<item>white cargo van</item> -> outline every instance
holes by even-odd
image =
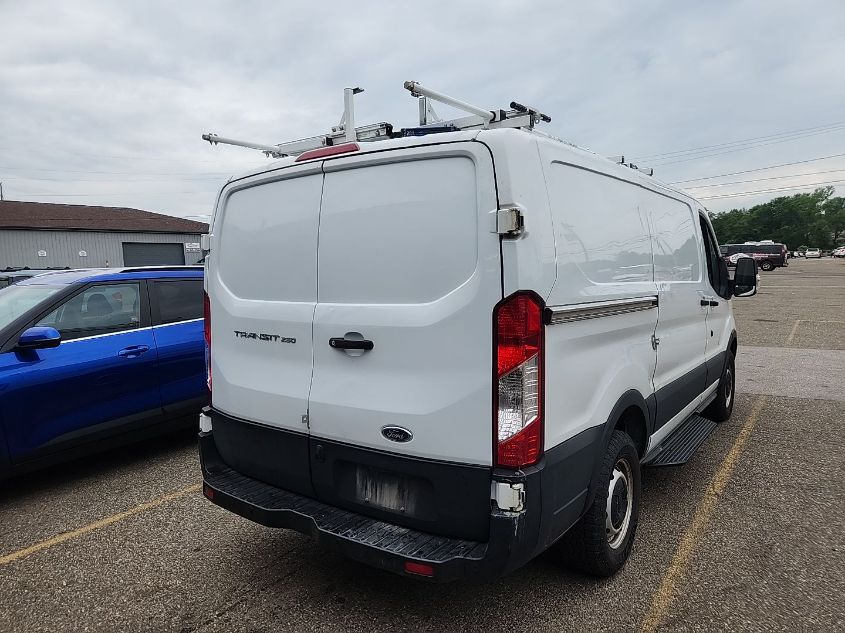
[[[730,298],[756,293],[756,263],[744,258],[731,281],[705,210],[697,201],[631,168],[535,132],[532,125],[503,125],[514,112],[495,112],[476,129],[432,123],[371,142],[334,144],[283,159],[271,167],[230,181],[220,193],[206,246],[206,319],[211,405],[200,418],[200,442],[205,496],[221,506],[264,525],[298,530],[353,558],[390,571],[441,581],[504,574],[553,546],[572,567],[605,577],[622,567],[631,549],[638,520],[641,466],[683,464],[732,409],[737,342]]]

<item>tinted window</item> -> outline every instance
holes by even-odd
[[[203,318],[203,282],[199,279],[194,280],[164,281],[156,281],[153,285],[153,294],[158,306],[158,318],[155,324],[163,324]]]
[[[139,284],[135,283],[93,285],[75,295],[40,320],[36,325],[53,327],[60,331],[64,340],[68,340],[101,334],[123,331],[138,328],[140,324],[140,299]]]
[[[699,217],[702,234],[705,259],[707,266],[708,277],[711,285],[714,289],[720,288],[719,279],[719,264],[720,256],[706,220],[701,216]]]

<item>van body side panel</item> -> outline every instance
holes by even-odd
[[[612,409],[623,394],[635,388],[646,401],[652,394],[656,354],[651,341],[657,322],[656,287],[653,280],[651,247],[647,223],[638,206],[639,188],[623,180],[594,171],[587,160],[583,165],[572,164],[575,157],[551,144],[541,146],[554,224],[558,267],[557,280],[547,302],[551,310],[584,307],[584,318],[546,325],[545,447],[547,452],[573,436],[601,438],[601,434],[583,435],[587,430],[606,424]],[[642,298],[641,310],[618,314],[596,308],[603,303]],[[589,469],[580,488],[586,490],[593,470]]]
[[[525,229],[522,235],[516,239],[506,238],[501,240],[502,259],[505,263],[502,269],[503,295],[507,296],[518,290],[531,289],[545,299],[554,285],[557,272],[555,261],[555,244],[548,198],[537,139],[518,130],[500,129],[480,132],[478,139],[489,147],[494,156],[500,209],[517,205],[523,214]]]

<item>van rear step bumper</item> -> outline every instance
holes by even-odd
[[[491,543],[485,543],[434,535],[367,517],[296,494],[248,477],[233,470],[222,461],[215,445],[212,432],[200,433],[199,442],[203,476],[203,493],[212,502],[226,509],[265,526],[292,529],[310,536],[322,545],[360,562],[396,573],[442,582],[465,578],[498,576],[519,566],[531,557],[528,551],[519,556],[514,545],[515,525],[525,520],[519,515],[495,511],[491,512]],[[410,573],[406,567],[407,562],[431,566],[431,577]]]

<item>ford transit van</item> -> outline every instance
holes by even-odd
[[[200,442],[205,496],[216,504],[263,525],[300,531],[352,558],[393,572],[439,581],[503,575],[552,547],[570,567],[601,577],[622,567],[631,550],[638,522],[642,467],[683,464],[733,408],[737,341],[731,299],[756,293],[756,263],[743,259],[731,280],[705,209],[696,200],[629,167],[522,127],[410,133],[378,141],[333,145],[282,159],[272,166],[229,181],[220,193],[206,246],[206,341],[211,405],[200,418]]]

